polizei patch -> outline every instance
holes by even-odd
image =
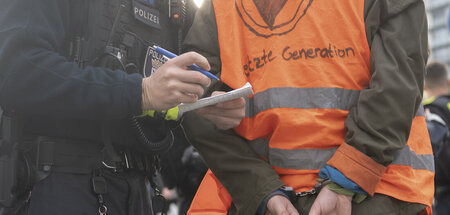
[[[160,14],[158,10],[154,8],[147,6],[147,5],[136,0],[133,0],[133,12],[136,19],[151,27],[158,28],[156,29],[161,29],[160,20]]]
[[[143,71],[143,75],[144,77],[148,77],[151,75],[161,66],[168,60],[166,57],[161,54],[157,53],[155,49],[149,45],[145,59],[145,61]]]

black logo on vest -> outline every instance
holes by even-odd
[[[144,77],[148,77],[153,74],[156,70],[166,62],[169,60],[164,56],[161,54],[157,53],[155,49],[149,45],[145,59],[143,71],[143,75]]]
[[[158,28],[156,29],[161,29],[160,20],[160,14],[158,10],[147,5],[137,0],[133,0],[133,9],[134,15],[136,19],[151,27]]]
[[[289,10],[292,11],[296,11],[291,14],[283,14],[290,19],[282,20],[276,20],[276,17],[281,13],[287,13],[288,11],[283,9],[288,1],[286,0],[235,0],[235,7],[239,15],[246,27],[258,36],[267,38],[276,35],[283,35],[288,33],[294,29],[298,23],[306,13],[314,0],[308,0],[294,1],[296,10]],[[263,23],[256,21],[261,19],[265,22]],[[256,13],[257,10],[260,13]]]

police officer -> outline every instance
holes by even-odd
[[[450,214],[450,205],[446,204],[450,201],[450,169],[449,167],[450,157],[450,96],[448,93],[448,88],[450,83],[448,79],[448,72],[445,64],[438,62],[429,62],[426,67],[427,72],[425,78],[425,86],[423,91],[427,93],[428,98],[423,100],[423,104],[426,112],[427,126],[433,150],[435,166],[435,184],[434,205],[433,212],[439,214]]]
[[[187,69],[188,65],[195,64],[207,70],[211,67],[205,58],[195,53],[187,53],[170,60],[155,52],[152,46],[157,45],[176,53],[179,40],[179,27],[183,10],[177,1],[157,0],[14,0],[0,0],[0,105],[2,109],[2,127],[0,147],[0,214],[128,214],[132,215],[153,214],[150,197],[146,191],[151,184],[151,176],[158,167],[158,154],[168,148],[173,141],[171,130],[174,126],[166,120],[167,110],[181,103],[195,102],[203,93],[203,88],[212,82],[203,74]],[[242,100],[238,105],[242,109]]]

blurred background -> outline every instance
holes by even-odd
[[[439,61],[446,64],[448,68],[450,65],[450,0],[424,0],[427,10],[429,29],[429,39],[431,51],[429,62],[435,61]]]

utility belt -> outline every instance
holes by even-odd
[[[51,137],[40,136],[33,138],[25,138],[29,140],[24,140],[25,152],[24,151],[25,160],[30,159],[30,165],[35,167],[37,181],[44,179],[49,173],[54,172],[78,174],[89,174],[98,169],[104,168],[109,169],[114,172],[120,172],[130,170],[135,170],[145,172],[151,172],[153,169],[154,158],[150,160],[150,156],[137,153],[130,150],[115,150],[119,159],[114,159],[110,156],[102,143]]]
[[[54,172],[81,174],[86,174],[91,173],[94,169],[103,168],[107,168],[117,172],[133,169],[133,170],[146,171],[150,170],[151,162],[146,156],[133,152],[130,150],[116,150],[117,155],[119,155],[120,160],[114,160],[110,158],[107,151],[101,142],[95,142],[75,140],[51,137],[39,136],[32,142],[25,141],[25,145],[35,145],[31,151],[31,152],[36,154],[35,164],[38,171],[47,172],[53,171]]]
[[[81,174],[94,174],[99,170],[108,170],[112,172],[139,171],[148,176],[152,175],[158,166],[155,164],[159,164],[158,157],[137,153],[130,150],[114,150],[117,156],[113,159],[103,143],[42,136],[37,137],[26,137],[20,142],[20,146],[16,157],[17,161],[12,164],[16,171],[11,172],[11,177],[1,176],[0,181],[3,180],[11,181],[8,186],[0,185],[0,190],[10,197],[4,199],[9,200],[0,202],[0,206],[10,207],[16,205],[17,200],[26,196],[35,184],[44,179],[54,172],[60,173]],[[3,167],[8,170],[8,165]]]

